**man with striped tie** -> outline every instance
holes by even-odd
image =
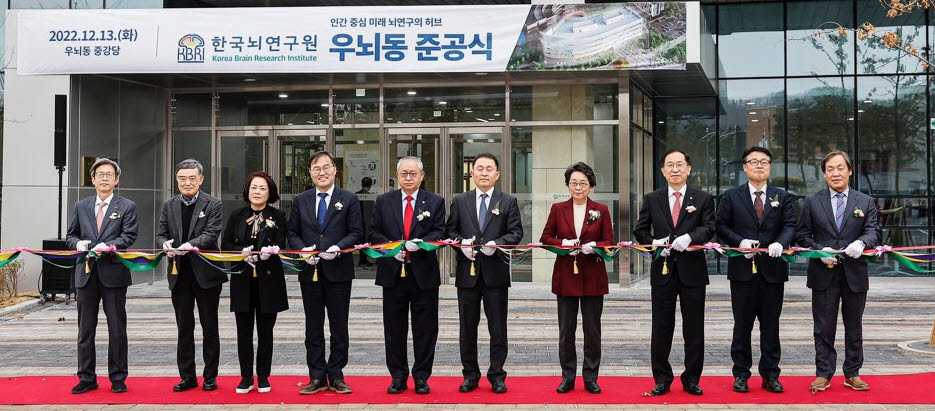
[[[813,393],[829,388],[835,371],[837,354],[834,345],[839,304],[841,308],[845,332],[844,386],[859,391],[869,390],[869,385],[858,376],[863,362],[862,335],[862,318],[869,286],[867,262],[860,259],[862,251],[877,247],[880,238],[877,223],[877,208],[872,198],[848,187],[853,165],[845,152],[835,150],[827,154],[821,164],[828,187],[805,198],[797,226],[796,242],[803,247],[830,252],[841,252],[835,256],[809,260],[807,271],[807,286],[812,289],[812,304],[816,357],[816,379],[809,387]]]

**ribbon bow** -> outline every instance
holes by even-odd
[[[892,246],[887,245],[883,245],[881,246],[877,246],[875,249],[875,256],[879,256],[887,252],[892,252],[893,250]]]

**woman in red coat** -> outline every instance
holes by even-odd
[[[579,162],[567,168],[564,175],[571,197],[568,201],[553,204],[540,240],[545,245],[581,246],[569,255],[556,257],[553,271],[552,290],[557,297],[559,328],[559,353],[562,370],[562,381],[556,391],[564,394],[574,388],[577,364],[575,343],[578,309],[581,308],[584,336],[584,359],[582,373],[586,391],[598,394],[601,390],[597,382],[601,353],[601,330],[600,321],[603,304],[603,296],[608,293],[608,279],[605,263],[594,251],[596,247],[613,245],[614,241],[611,222],[612,217],[606,205],[590,200],[589,195],[596,185],[596,179],[592,168],[585,163]]]

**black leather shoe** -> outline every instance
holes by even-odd
[[[665,384],[659,383],[653,387],[649,394],[653,396],[658,396],[663,395],[670,391],[670,386]]]
[[[472,391],[478,388],[478,381],[471,380],[469,379],[465,379],[463,383],[459,386],[459,391],[463,393],[467,393]]]
[[[309,395],[317,393],[328,389],[329,387],[326,379],[321,379],[313,380],[308,384],[304,387],[300,389],[299,394],[304,395]]]
[[[556,392],[564,394],[574,389],[575,384],[574,380],[569,380],[563,379],[562,381],[556,389]]]
[[[502,394],[507,392],[507,387],[504,380],[498,380],[496,381],[492,381],[491,383],[493,393]]]
[[[216,378],[205,378],[202,386],[204,391],[213,391],[218,389],[217,381]]]
[[[415,380],[415,390],[416,394],[429,394],[430,392],[430,387],[426,380]]]
[[[762,384],[762,388],[770,392],[775,393],[783,393],[783,385],[779,382],[778,378],[769,378],[764,380]]]
[[[393,379],[391,383],[387,389],[387,393],[392,394],[399,394],[403,392],[407,389],[407,384],[405,379]]]
[[[71,391],[72,394],[82,394],[94,390],[98,389],[98,385],[96,382],[86,381],[79,381],[79,383],[72,388]]]
[[[689,383],[683,387],[683,390],[688,393],[692,395],[703,395],[703,391],[699,385],[698,383]]]
[[[585,390],[590,393],[594,394],[598,394],[601,393],[601,389],[599,385],[594,381],[586,381],[584,382],[585,386]]]
[[[113,383],[112,381],[111,389],[113,393],[123,393],[127,392],[127,387],[124,381],[114,381]]]
[[[330,385],[330,390],[339,394],[351,394],[352,390],[346,382],[342,379],[338,380],[333,380]]]
[[[733,391],[741,393],[745,393],[749,392],[749,388],[748,383],[746,378],[740,377],[736,377],[733,386]]]
[[[197,379],[193,378],[188,379],[184,379],[173,387],[173,391],[177,392],[181,392],[189,390],[198,387]]]

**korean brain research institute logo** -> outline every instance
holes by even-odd
[[[180,39],[178,44],[177,61],[180,63],[204,63],[205,55],[204,47],[205,43],[204,39],[199,35],[195,34],[187,34]]]

